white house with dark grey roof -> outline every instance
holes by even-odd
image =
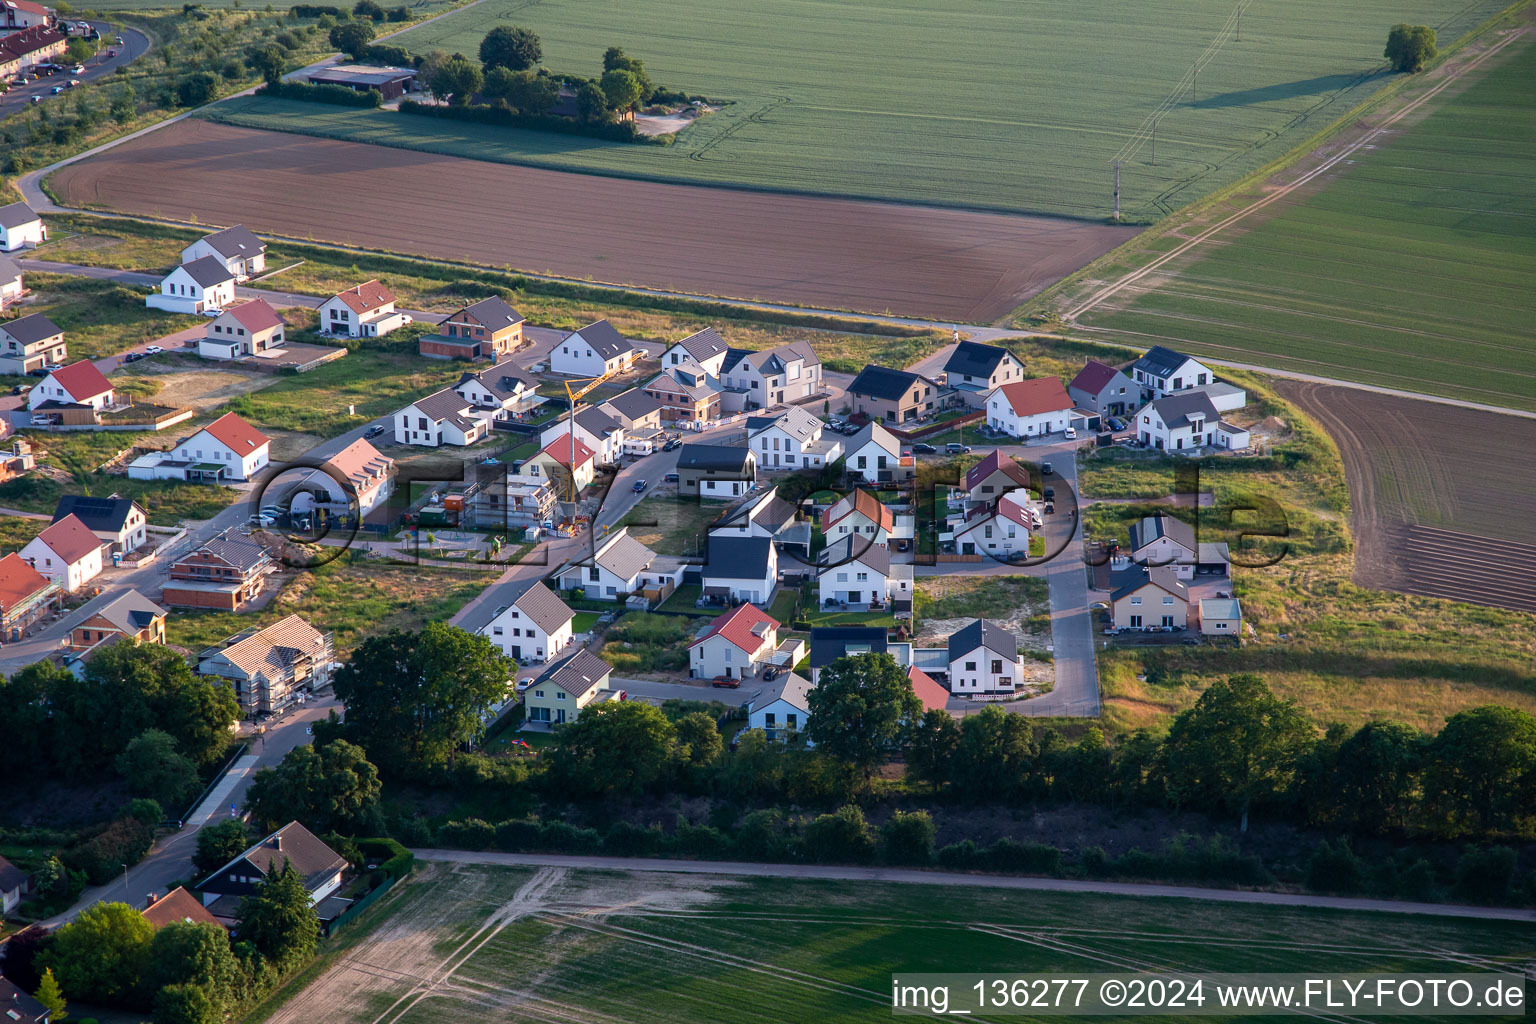
[[[701,579],[704,596],[723,601],[765,603],[770,600],[778,579],[778,553],[771,539],[766,537],[745,537],[712,533],[706,538],[707,554],[705,565],[701,568]]]
[[[863,606],[898,602],[910,602],[912,595],[912,566],[908,564],[892,564],[888,547],[863,538],[849,536],[830,544],[820,553],[817,580],[818,601],[823,608],[841,606]]]
[[[23,272],[19,264],[8,256],[0,255],[0,311],[18,302],[25,292]]]
[[[491,433],[491,413],[478,409],[472,401],[452,388],[446,388],[416,401],[392,416],[393,433],[396,443],[430,447],[446,445],[467,446],[482,440]]]
[[[1121,370],[1098,361],[1090,360],[1068,385],[1067,392],[1076,407],[1105,416],[1124,416],[1141,404],[1140,387]]]
[[[591,450],[599,463],[614,464],[618,462],[623,448],[625,430],[623,424],[598,407],[584,406],[576,411],[574,418],[568,414],[556,417],[540,433],[540,445],[545,446],[562,436],[569,436],[574,421],[576,438]]]
[[[537,394],[538,384],[510,359],[477,373],[464,373],[452,389],[477,409],[490,410],[492,420],[508,420],[543,403],[543,398]]]
[[[878,422],[870,421],[846,443],[847,454],[846,465],[849,472],[861,476],[869,483],[901,483],[915,475],[916,465],[913,456],[903,456],[900,441]]]
[[[1023,660],[1019,654],[1017,637],[1004,627],[988,620],[978,619],[951,635],[948,642],[949,676],[949,691],[958,695],[996,695],[1013,693],[1024,680]]]
[[[411,317],[396,310],[396,297],[392,291],[375,279],[342,291],[319,306],[319,331],[325,334],[359,338],[382,337],[394,330],[411,322]]]
[[[147,307],[183,314],[198,314],[210,309],[222,310],[234,302],[236,278],[223,261],[212,256],[205,256],[176,267],[162,279],[158,291],[148,296],[146,302]]]
[[[808,553],[811,536],[811,523],[798,521],[796,507],[781,497],[772,489],[767,489],[733,509],[721,520],[709,528],[711,535],[770,538],[777,544],[801,548]]]
[[[756,487],[757,458],[752,450],[743,446],[700,443],[689,443],[678,448],[677,471],[679,475],[678,494],[711,500],[740,498]]]
[[[494,584],[470,619],[459,624],[464,628],[485,636],[508,657],[523,665],[538,664],[555,658],[565,650],[572,640],[573,611],[540,579],[521,579],[502,584]]]
[[[27,247],[35,247],[47,239],[47,230],[40,217],[23,201],[0,207],[0,252],[11,252]]]
[[[1014,355],[1004,348],[967,341],[958,343],[944,365],[947,386],[958,391],[973,408],[983,408],[987,393],[1006,383],[1022,380],[1025,373],[1023,365]]]
[[[1129,526],[1129,560],[1151,567],[1166,566],[1181,580],[1188,580],[1198,573],[1204,575],[1226,575],[1229,571],[1229,548],[1225,543],[1199,542],[1193,526],[1171,516],[1159,515],[1145,517]]]
[[[243,281],[264,271],[266,244],[241,224],[207,235],[182,249],[181,260],[184,265],[206,258],[213,258],[222,264],[228,272],[238,280]]]
[[[34,313],[11,320],[0,322],[0,372],[17,375],[26,375],[49,364],[61,365],[68,355],[63,329],[42,313]]]
[[[822,363],[807,341],[795,341],[766,350],[752,351],[732,348],[728,351],[718,375],[722,389],[722,402],[725,412],[737,412],[800,402],[822,392]]]
[[[697,364],[710,374],[717,376],[721,373],[730,348],[714,327],[708,327],[672,344],[662,355],[662,368],[678,366],[691,361]]]
[[[888,630],[882,626],[845,626],[841,627],[812,627],[809,659],[810,665],[810,678],[813,683],[819,682],[820,672],[829,664],[842,657],[870,653],[893,653],[888,640]]]
[[[754,416],[747,419],[748,445],[756,453],[759,467],[765,470],[825,466],[833,463],[844,454],[841,437],[824,437],[826,423],[802,407],[792,406],[777,415]]]
[[[1155,399],[1142,408],[1136,415],[1136,437],[1143,446],[1170,451],[1186,451],[1209,447],[1228,450],[1240,450],[1248,448],[1251,442],[1250,431],[1222,420],[1208,395],[1200,390],[1187,390],[1181,393]]]
[[[30,888],[30,876],[0,855],[0,914],[8,915],[13,911]],[[0,995],[5,992],[0,987]]]
[[[52,521],[57,522],[71,515],[78,517],[103,543],[110,545],[110,553],[125,553],[133,551],[142,546],[146,539],[146,520],[144,510],[135,501],[114,495],[108,497],[65,495],[59,499]]]
[[[221,897],[229,896],[239,898],[250,895],[268,878],[289,867],[299,876],[309,894],[311,905],[316,905],[340,888],[348,864],[345,859],[296,820],[270,834],[209,874],[195,887],[201,892],[204,905],[211,907]]]
[[[627,436],[631,434],[646,434],[660,429],[663,413],[663,404],[640,388],[632,388],[603,402],[599,408],[622,424]]]
[[[633,342],[619,334],[605,318],[579,329],[554,346],[550,353],[550,367],[552,371],[570,376],[594,378],[619,373],[629,369],[642,354]]]
[[[763,685],[748,703],[748,729],[761,729],[770,741],[779,742],[802,740],[807,747],[815,746],[808,740],[802,739],[810,714],[808,695],[815,685],[809,680],[793,672],[785,672]]]
[[[611,699],[622,699],[622,693],[608,689],[612,668],[584,647],[570,656],[551,666],[524,691],[526,721],[554,726],[576,721],[583,710],[595,703],[602,703]]]
[[[656,553],[627,534],[627,528],[622,527],[613,531],[600,542],[592,555],[562,570],[556,577],[562,590],[582,589],[588,599],[617,600],[621,597],[652,586],[676,582],[677,571],[651,569],[657,558]]]
[[[1141,391],[1140,400],[1149,401],[1211,383],[1215,380],[1215,375],[1207,366],[1197,360],[1157,344],[1131,365],[1129,375]]]

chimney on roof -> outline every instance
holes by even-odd
[[[282,850],[282,840],[280,832],[273,835],[273,847],[278,850]]]
[[[152,892],[147,895],[146,909],[156,903],[158,899],[157,895]]]

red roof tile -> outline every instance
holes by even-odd
[[[755,654],[765,642],[767,632],[778,629],[780,625],[775,619],[751,604],[744,604],[721,615],[711,622],[707,631],[691,644],[690,649],[718,634],[749,655]],[[759,632],[754,632],[754,628],[767,626]]]
[[[51,377],[56,384],[63,387],[73,401],[84,404],[93,398],[113,390],[113,386],[90,360],[82,360],[52,372]]]
[[[221,443],[238,454],[245,455],[269,443],[269,439],[258,430],[234,413],[226,413],[203,429]]]
[[[1071,382],[1070,387],[1086,391],[1095,395],[1113,379],[1114,375],[1118,372],[1115,368],[1094,360],[1090,360]]]
[[[241,325],[254,334],[283,325],[284,321],[266,301],[259,298],[226,308],[226,312],[234,317]]]
[[[48,586],[50,582],[37,572],[21,558],[19,554],[13,552],[0,559],[0,611],[7,610],[31,597]]]
[[[1058,377],[1043,377],[1002,385],[999,389],[1017,417],[1071,409],[1073,405]]]
[[[60,558],[68,564],[74,564],[100,548],[102,543],[78,516],[70,514],[47,527],[37,535],[37,539],[43,542]]]
[[[179,886],[141,911],[142,917],[157,929],[179,922],[189,922],[195,924],[212,924],[221,928],[225,927],[208,911],[198,899],[190,894],[184,887]]]
[[[873,494],[862,489],[856,489],[851,498],[848,508],[843,514],[827,519],[823,524],[824,531],[854,512],[858,512],[881,529],[888,531],[894,527],[894,516],[890,509],[882,504]]]
[[[336,297],[349,307],[352,311],[361,315],[395,301],[395,295],[377,280],[371,280],[361,285],[339,292]]]
[[[571,468],[571,434],[568,432],[556,438],[539,453],[548,455],[558,464],[567,468]],[[594,458],[594,452],[578,438],[575,443],[575,463],[577,467],[583,466]]]
[[[915,694],[923,704],[925,710],[944,710],[947,706],[950,694],[944,687],[915,666],[911,666],[907,673]]]

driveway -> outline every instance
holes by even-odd
[[[86,84],[115,73],[117,69],[139,58],[150,49],[151,42],[143,32],[129,28],[117,28],[105,22],[90,21],[102,36],[97,55],[84,63],[85,73],[71,76],[66,71],[43,77],[39,81],[13,87],[7,92],[0,95],[0,119],[33,105],[32,97],[41,97],[43,101],[36,106],[47,106],[52,102],[64,99],[76,90],[69,89],[56,96],[52,92],[53,87],[65,85],[72,77]],[[112,40],[119,34],[125,42],[121,47]],[[117,50],[117,57],[108,59],[105,55],[110,50]]]

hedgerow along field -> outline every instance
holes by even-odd
[[[792,1024],[889,1020],[892,972],[1060,972],[1163,971],[1235,972],[1496,970],[1536,951],[1528,924],[1156,899],[892,884],[487,867],[428,862],[345,932],[329,968],[264,1017],[266,1024],[413,1024],[431,1021],[622,1021],[628,1024]]]
[[[1530,329],[1536,315],[1536,235],[1536,108],[1536,40],[1519,41],[1470,74],[1471,84],[1439,95],[1433,113],[1372,149],[1363,149],[1324,187],[1304,197],[1298,192],[1270,209],[1257,224],[1223,242],[1197,248],[1188,261],[1176,261],[1161,282],[1118,308],[1103,305],[1079,320],[1141,343],[1159,342],[1209,356],[1501,406],[1536,409],[1536,345]]]
[[[1099,218],[1111,213],[1113,159],[1154,111],[1168,105],[1159,121],[1154,165],[1148,139],[1128,158],[1122,173],[1122,208],[1130,220],[1151,220],[1273,160],[1387,81],[1382,53],[1388,27],[1397,22],[1429,23],[1446,44],[1504,7],[1502,0],[1303,0],[1279,5],[1238,0],[1164,0],[998,3],[987,0],[911,0],[811,3],[804,0],[630,0],[622,5],[595,0],[486,0],[404,33],[391,41],[422,55],[436,49],[473,55],[488,29],[510,23],[532,28],[543,40],[546,67],[562,72],[600,74],[602,51],[614,44],[642,60],[656,83],[732,103],[686,130],[672,147],[629,145],[509,130],[502,135],[501,159],[585,171]],[[283,114],[255,100],[239,102],[239,123],[279,128]],[[442,122],[413,118],[410,133],[423,149],[458,130]],[[1191,96],[1189,71],[1201,65]],[[1242,6],[1240,41],[1234,14]]]

